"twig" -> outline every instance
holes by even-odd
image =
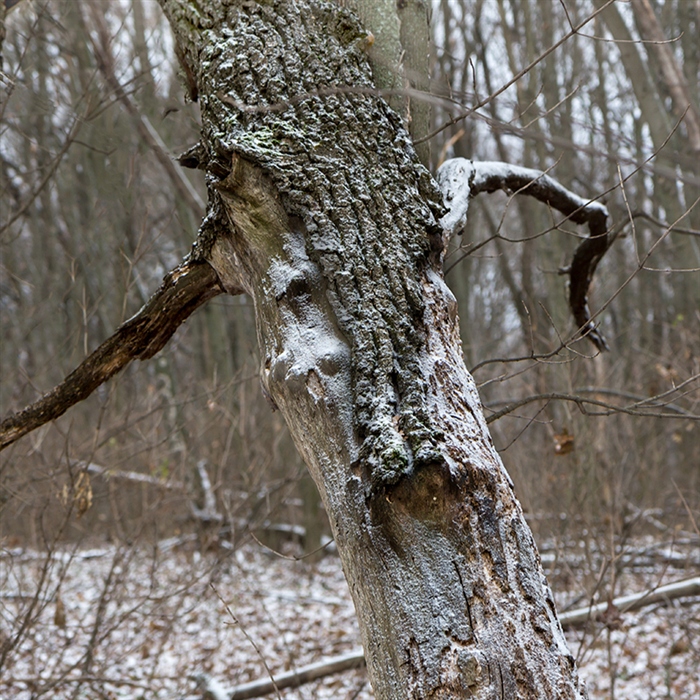
[[[215,587],[213,583],[210,583],[211,588],[224,606],[226,611],[233,621],[241,630],[243,634],[253,647],[260,658],[270,679],[264,681],[268,689],[265,694],[275,692],[280,700],[281,698],[279,691],[279,687],[268,665],[264,655],[255,641],[248,633],[226,603]],[[256,697],[254,696],[241,696],[244,697]]]
[[[618,406],[592,398],[586,398],[580,395],[555,392],[550,392],[529,396],[512,402],[500,410],[495,412],[486,419],[487,425],[530,403],[538,401],[562,400],[576,403],[583,414],[602,416],[617,413],[624,413],[629,415],[660,418],[679,418],[700,421],[700,416],[689,412],[679,407],[666,406],[671,412],[666,412],[643,410],[633,407]],[[597,406],[607,410],[599,411],[590,411],[585,408],[586,405]]]

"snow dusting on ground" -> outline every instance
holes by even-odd
[[[235,550],[201,553],[191,546],[127,549],[63,550],[50,558],[33,551],[0,550],[0,682],[1,700],[47,698],[165,699],[202,697],[201,682],[208,677],[226,688],[312,663],[360,647],[353,608],[337,556],[330,554],[317,564],[283,558],[251,543]],[[649,606],[602,627],[567,632],[573,653],[577,655],[592,698],[624,700],[670,699],[697,700],[700,694],[700,597]],[[364,700],[373,698],[364,669],[356,669],[280,693],[285,700],[334,698]],[[661,582],[647,572],[626,578],[626,594]],[[555,592],[562,607],[576,592]],[[664,572],[662,583],[674,580],[671,570]]]

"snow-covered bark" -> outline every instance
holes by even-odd
[[[320,490],[357,609],[370,676],[377,698],[582,698],[574,660],[566,646],[532,536],[485,425],[476,388],[463,363],[455,300],[441,276],[444,231],[438,221],[445,213],[438,188],[418,160],[400,119],[374,90],[366,53],[366,35],[353,16],[335,5],[297,0],[231,2],[161,0],[179,42],[186,73],[195,79],[202,110],[202,141],[182,161],[207,171],[209,208],[192,256],[209,261],[225,287],[250,293],[255,303],[264,387],[283,414]]]

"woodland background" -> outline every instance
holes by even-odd
[[[585,340],[562,347],[572,332],[565,277],[560,274],[586,230],[570,225],[555,227],[549,209],[524,197],[481,195],[470,207],[468,228],[447,259],[447,279],[459,302],[465,357],[481,390],[486,416],[521,403],[489,426],[538,540],[563,557],[568,548],[578,551],[577,565],[557,568],[561,585],[574,586],[589,598],[616,593],[616,578],[642,537],[697,547],[700,504],[700,125],[700,5],[690,0],[612,4],[548,55],[547,50],[604,3],[600,0],[542,3],[535,0],[443,0],[433,4],[433,120],[436,128],[473,108],[468,117],[442,129],[431,141],[433,170],[449,156],[505,161],[545,171],[577,194],[607,202],[618,237],[595,274],[591,305],[611,350],[599,355]],[[0,114],[0,415],[19,409],[56,384],[121,323],[134,314],[189,249],[198,228],[205,193],[201,174],[173,167],[171,159],[198,141],[197,104],[186,103],[167,25],[156,2],[129,0],[91,2],[34,0],[8,12],[4,52],[5,92]],[[6,552],[101,546],[132,547],[174,537],[222,557],[253,537],[279,549],[292,537],[309,553],[329,534],[319,500],[282,422],[261,393],[253,309],[249,298],[218,296],[188,321],[156,359],[133,365],[59,420],[9,447],[0,457],[0,544]],[[665,42],[639,41],[649,31],[638,8],[652,6]],[[691,107],[680,108],[667,65],[680,71]],[[38,582],[31,594],[53,606],[58,596]],[[7,639],[23,613],[3,608]],[[0,569],[6,583],[12,577],[10,565]]]

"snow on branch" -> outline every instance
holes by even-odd
[[[440,221],[448,236],[460,235],[466,225],[469,203],[472,198],[483,192],[490,193],[501,190],[511,193],[531,196],[557,210],[574,223],[588,225],[590,235],[578,247],[569,266],[563,271],[569,274],[569,304],[581,334],[589,338],[598,350],[608,350],[607,343],[592,321],[587,298],[588,290],[596,267],[612,242],[607,230],[608,209],[599,202],[585,199],[572,192],[541,171],[500,162],[472,161],[462,158],[456,158],[447,161],[438,169],[437,177],[448,212]]]

